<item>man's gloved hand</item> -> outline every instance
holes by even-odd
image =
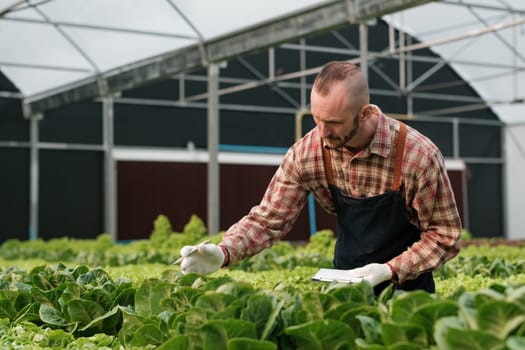
[[[361,277],[365,280],[369,282],[374,287],[382,282],[392,279],[392,271],[387,264],[371,263],[358,268],[347,270],[348,275],[352,278],[357,278]]]
[[[180,254],[183,259],[181,263],[181,269],[184,274],[193,272],[201,274],[209,274],[218,270],[222,266],[224,259],[224,254],[221,248],[215,244],[203,244],[196,247],[198,249],[190,254],[189,254],[196,246],[185,246],[181,249]]]

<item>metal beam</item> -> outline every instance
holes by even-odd
[[[186,39],[195,39],[195,36],[176,34],[164,32],[140,30],[110,26],[87,24],[77,23],[65,21],[59,21],[53,20],[51,24],[49,21],[36,18],[5,17],[1,20],[6,21],[48,25],[54,25],[62,27],[86,29],[90,30],[105,31],[128,34],[139,35],[145,35],[157,37],[177,38]]]
[[[30,181],[29,186],[30,190],[29,203],[29,239],[33,240],[38,238],[38,232],[39,224],[38,220],[39,214],[39,154],[38,146],[39,134],[39,122],[42,118],[42,114],[25,115],[25,117],[29,119],[30,123]]]
[[[0,17],[4,16],[7,13],[17,6],[26,1],[24,0],[17,0],[13,1],[9,4],[5,5],[1,8],[0,9]]]
[[[86,68],[80,67],[70,67],[62,65],[37,64],[22,63],[18,62],[14,62],[0,61],[0,66],[10,67],[23,68],[45,69],[48,70],[63,71],[83,73],[87,73],[94,72],[93,69]]]
[[[114,241],[117,241],[117,207],[116,184],[116,163],[113,156],[114,138],[114,105],[112,96],[107,96],[102,99],[103,119],[103,136],[104,158],[104,231],[110,234]]]
[[[69,104],[98,97],[102,95],[98,81],[102,80],[107,82],[107,90],[103,93],[116,93],[176,74],[204,67],[207,62],[221,62],[229,59],[238,56],[310,35],[345,26],[351,23],[358,23],[390,13],[432,1],[430,0],[338,0],[322,4],[318,7],[307,9],[289,16],[276,19],[209,41],[197,44],[102,73],[98,76],[94,77],[29,97],[25,101],[27,109],[33,113],[42,112]]]
[[[22,93],[18,92],[6,91],[0,91],[0,98],[6,98],[19,99],[23,98],[23,97]]]
[[[216,64],[210,64],[208,68],[208,89],[209,93],[208,100],[208,143],[207,145],[209,157],[207,169],[208,188],[207,193],[208,203],[207,207],[208,229],[208,233],[211,235],[217,234],[220,230],[220,171],[218,157],[219,135],[219,96],[217,92],[219,81],[219,66]]]

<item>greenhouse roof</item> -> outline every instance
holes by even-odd
[[[473,110],[491,107],[503,122],[520,123],[525,120],[525,2],[518,0],[454,0],[432,1],[410,0],[338,0],[334,1],[296,0],[255,2],[236,0],[89,0],[0,0],[0,70],[20,92],[0,91],[0,97],[20,96],[30,113],[38,113],[70,103],[114,93],[176,74],[205,67],[208,62],[220,62],[263,48],[274,46],[327,30],[380,17],[418,39],[418,43],[392,47],[385,53],[399,56],[423,48],[430,48],[444,59],[431,69],[416,76],[404,89],[408,91],[417,87],[442,66],[448,63],[485,101],[440,111],[432,111],[436,115],[452,113],[460,108]],[[453,81],[450,86],[463,82]]]

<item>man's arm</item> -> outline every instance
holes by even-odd
[[[259,205],[252,208],[250,212],[226,231],[220,246],[227,250],[229,258],[228,265],[232,265],[238,261],[256,254],[284,237],[292,228],[306,202],[307,192],[301,182],[299,167],[300,163],[296,158],[293,146],[288,152],[271,180]]]

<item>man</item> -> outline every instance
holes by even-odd
[[[338,231],[334,257],[334,268],[346,269],[349,277],[362,277],[376,287],[376,294],[392,281],[402,289],[408,290],[421,289],[431,292],[435,291],[432,271],[456,255],[462,227],[441,152],[429,139],[410,127],[384,115],[379,108],[369,103],[369,90],[365,78],[356,66],[350,63],[337,61],[326,64],[316,77],[311,93],[311,110],[316,126],[290,148],[272,179],[259,205],[252,208],[248,214],[226,231],[219,245],[208,244],[200,246],[192,255],[187,254],[194,246],[186,246],[181,249],[183,272],[210,273],[257,253],[283,238],[290,230],[307,200],[308,193],[312,193],[319,204],[328,212],[337,214]]]

